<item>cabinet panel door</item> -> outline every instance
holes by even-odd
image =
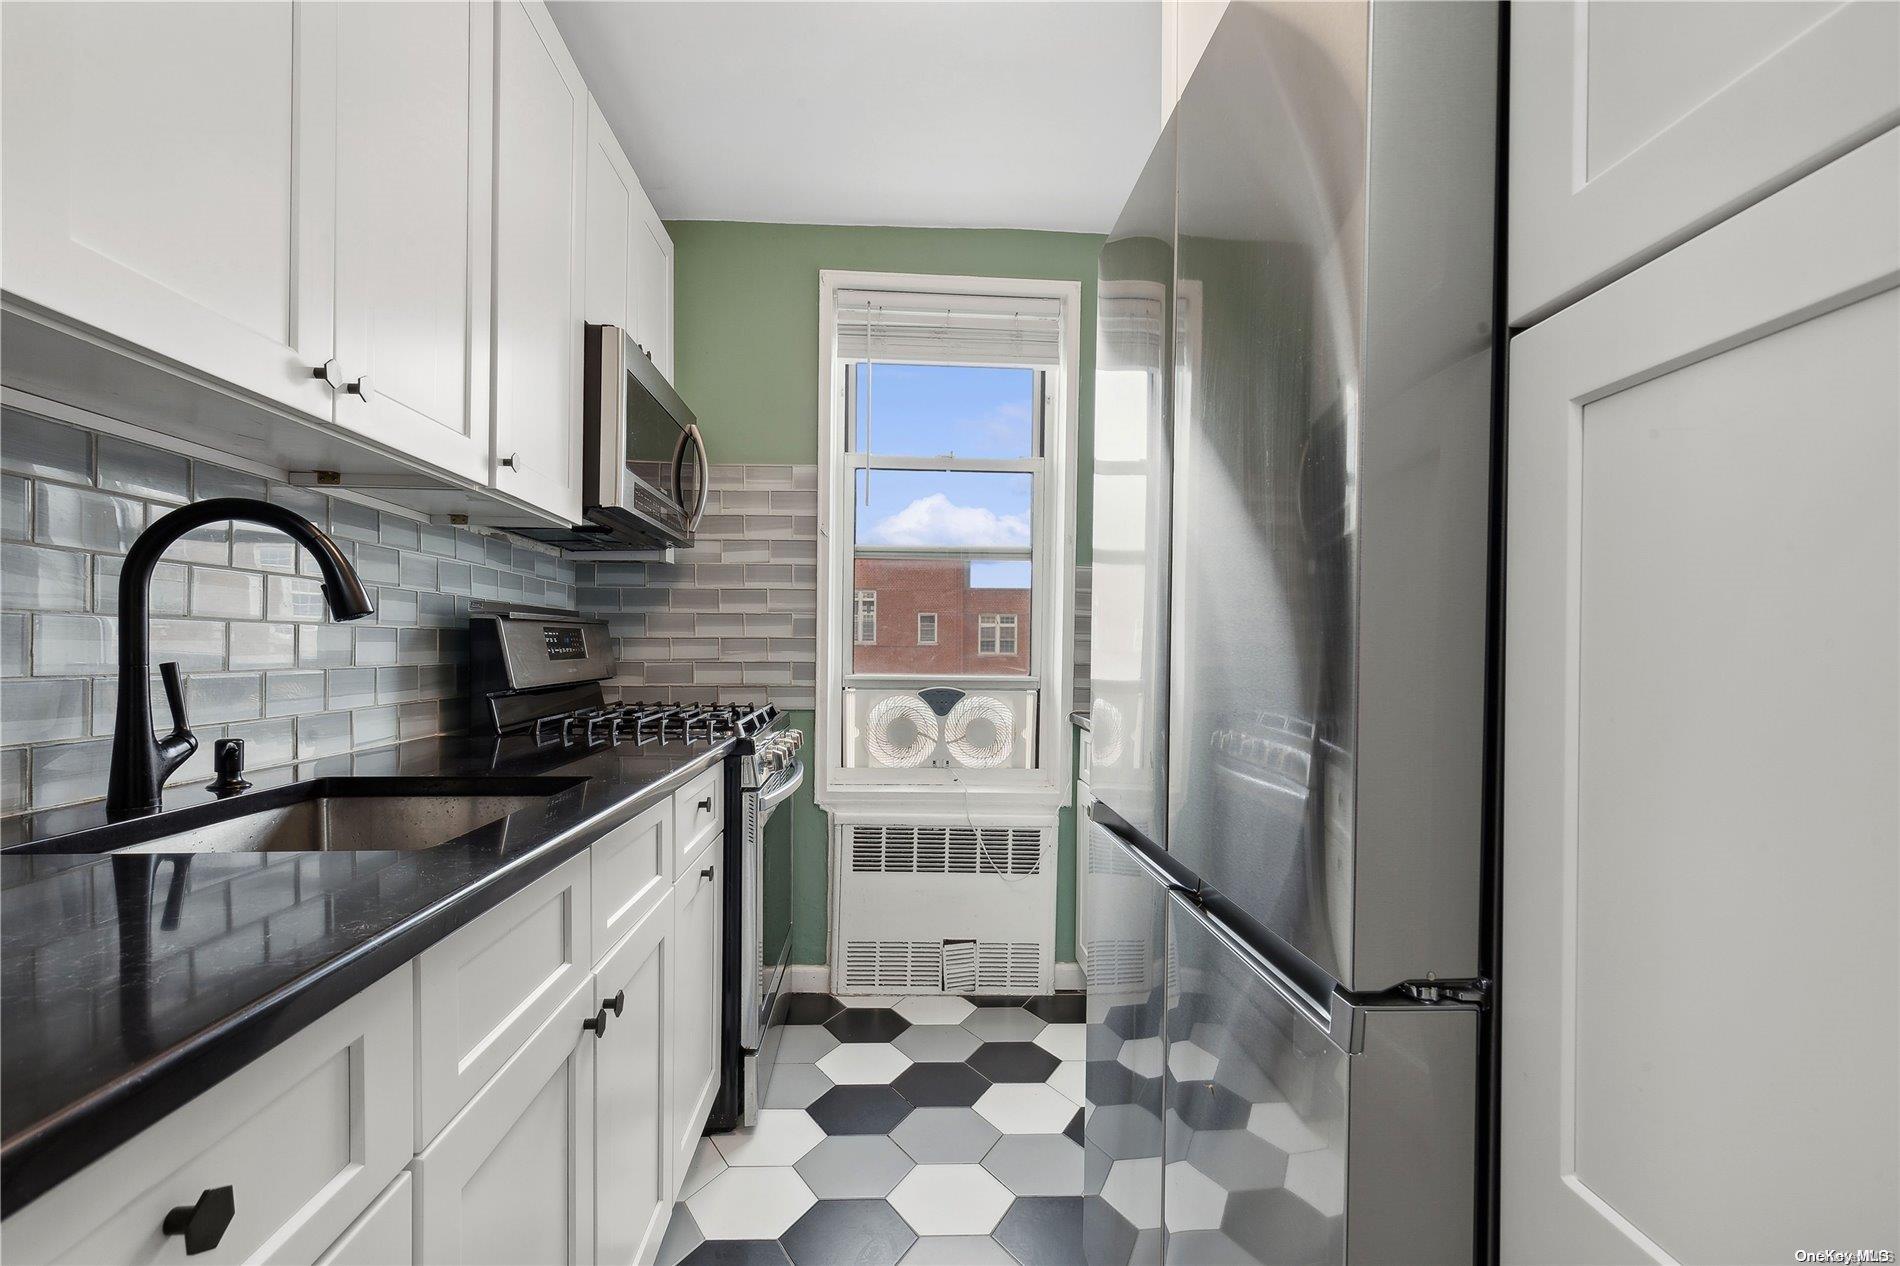
[[[1890,132],[1514,339],[1511,346],[1502,953],[1502,1243],[1505,1262],[1776,1261],[1817,1243],[1892,1244],[1900,1239],[1900,1075],[1900,934],[1889,907],[1900,878],[1900,807],[1892,793],[1900,749],[1900,386],[1900,235],[1891,194],[1900,184],[1900,132]],[[1823,1041],[1824,1016],[1868,1040]],[[1798,997],[1800,1019],[1761,1002]]]
[[[673,243],[643,192],[636,200],[635,224],[632,232],[636,283],[634,324],[636,341],[670,382],[673,378],[673,289],[674,269]]]
[[[331,389],[310,372],[331,357],[335,84],[327,75],[334,27],[304,5],[114,4],[7,5],[0,12],[0,78],[4,83],[0,130],[0,282],[13,297],[327,422],[334,406]]]
[[[494,486],[573,522],[580,519],[582,338],[584,289],[581,276],[588,93],[544,5],[505,0],[497,6],[496,153],[494,320]]]
[[[1512,323],[1521,325],[1654,257],[1687,237],[1820,166],[1900,120],[1900,5],[1885,2],[1705,3],[1595,3],[1525,4],[1514,9],[1511,29],[1508,306]]]
[[[597,974],[597,994],[602,1003],[619,1004],[596,1051],[597,1184],[603,1196],[597,1206],[596,1261],[602,1266],[630,1266],[654,1261],[670,1217],[675,1183],[667,1115],[667,1063],[672,1019],[672,905],[665,901],[653,907],[602,962]]]
[[[594,1078],[597,1038],[580,1026],[595,1010],[591,976],[566,997],[561,1007],[502,1068],[440,1136],[415,1159],[419,1258],[430,1263],[560,1266],[588,1262],[592,1251],[594,1207]]]
[[[377,1199],[317,1262],[317,1266],[414,1266],[414,1184],[411,1175],[406,1172],[399,1175]]]
[[[673,1009],[670,1023],[672,1060],[669,1123],[672,1138],[674,1173],[684,1174],[704,1128],[719,1082],[721,966],[720,914],[723,877],[723,839],[717,835],[681,873],[674,887]]]
[[[488,311],[493,148],[494,24],[491,5],[389,1],[334,7],[340,56],[337,61],[337,362],[343,380],[369,389],[337,395],[336,422],[374,442],[472,480],[487,483],[490,434],[487,395],[489,348]]]
[[[613,325],[627,331],[633,324],[634,269],[631,237],[634,227],[634,207],[639,187],[630,164],[595,101],[588,99],[588,136],[586,182],[585,286],[585,318],[588,323]]]

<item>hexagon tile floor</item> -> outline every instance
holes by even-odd
[[[1075,993],[1032,998],[795,996],[778,1064],[755,1128],[702,1140],[660,1252],[658,1266],[895,1266],[899,1262],[944,1266],[1073,1266],[1081,1239],[1084,998]]]

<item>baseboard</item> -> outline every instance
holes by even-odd
[[[828,965],[794,965],[787,966],[783,989],[787,993],[828,993],[830,989],[830,970]]]
[[[1074,962],[1056,962],[1054,966],[1053,978],[1055,987],[1058,991],[1079,991],[1086,988],[1086,980],[1080,965]]]

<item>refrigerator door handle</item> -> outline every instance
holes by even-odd
[[[1345,1054],[1358,1054],[1363,1048],[1365,1009],[1334,990],[1323,1009],[1301,990],[1266,957],[1217,919],[1208,917],[1196,907],[1189,906],[1211,935],[1229,950],[1273,992],[1285,1006],[1317,1029],[1331,1045]],[[1189,904],[1183,897],[1177,896],[1185,904]]]

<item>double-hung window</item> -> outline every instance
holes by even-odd
[[[821,640],[819,739],[826,757],[819,793],[925,785],[1026,790],[1056,787],[1068,764],[1059,726],[1069,707],[1068,597],[1073,566],[1072,469],[1078,290],[1073,283],[826,273],[823,292],[829,349],[820,598],[829,631]],[[890,628],[915,627],[915,638],[875,636],[879,614]]]

